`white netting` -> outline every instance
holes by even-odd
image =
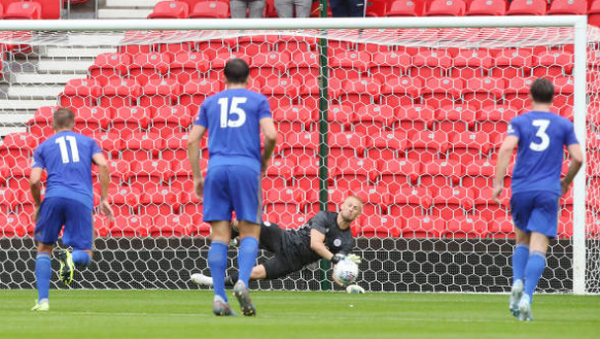
[[[507,195],[500,206],[489,202],[497,149],[510,119],[528,108],[528,89],[534,77],[543,76],[553,79],[558,93],[555,104],[557,114],[573,118],[573,28],[449,29],[234,31],[74,32],[5,32],[0,36],[4,46],[2,99],[0,105],[5,134],[1,154],[0,237],[0,288],[34,288],[32,201],[28,188],[29,159],[34,148],[51,134],[51,117],[55,105],[72,107],[76,113],[76,130],[97,139],[111,163],[110,199],[118,218],[112,223],[96,216],[95,263],[78,277],[79,286],[94,288],[193,287],[187,280],[193,271],[207,271],[206,260],[210,227],[201,221],[203,205],[194,198],[186,147],[187,133],[204,98],[223,89],[223,66],[233,55],[247,60],[251,67],[251,88],[268,96],[280,136],[272,164],[263,182],[265,219],[295,229],[319,210],[320,119],[320,39],[327,38],[328,83],[327,92],[329,208],[333,210],[349,192],[358,195],[366,202],[363,214],[352,229],[358,239],[356,252],[364,258],[358,283],[371,291],[507,291],[511,275],[510,258],[514,242]],[[588,246],[588,292],[600,292],[598,201],[598,152],[600,148],[597,101],[600,58],[598,29],[590,28],[588,35],[588,196],[586,238]],[[562,199],[558,241],[553,241],[540,289],[547,292],[572,290],[572,197]],[[259,283],[261,288],[319,289],[326,275],[315,265],[282,280]],[[202,155],[207,159],[206,141],[202,142]]]

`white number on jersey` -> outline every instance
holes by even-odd
[[[246,112],[241,108],[237,105],[242,104],[247,102],[247,97],[234,97],[233,96],[230,109],[228,106],[228,98],[221,98],[218,102],[221,107],[220,122],[220,127],[223,128],[231,127],[234,128],[242,126],[246,120]],[[236,115],[239,117],[235,120],[230,119],[230,115]]]
[[[55,141],[59,146],[63,163],[69,163],[70,161],[66,142],[64,137],[58,137]],[[76,163],[80,161],[77,144],[75,137],[71,136],[67,136],[66,139],[69,143],[71,149],[72,157],[72,162]]]
[[[532,121],[532,125],[538,127],[538,131],[535,135],[541,139],[541,143],[531,142],[529,148],[535,151],[543,151],[549,147],[550,143],[550,139],[546,131],[549,126],[550,121],[545,119],[536,119]]]

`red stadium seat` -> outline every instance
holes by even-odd
[[[283,51],[287,51],[291,53],[293,58],[300,54],[316,50],[317,38],[313,37],[308,37],[288,35],[281,35],[278,40],[276,50]]]
[[[600,27],[600,1],[596,0],[597,1],[592,1],[589,7],[588,14],[588,24],[593,25],[597,27]]]
[[[385,130],[390,130],[395,120],[394,108],[386,105],[367,105],[359,108],[357,114],[353,116],[351,121],[354,126],[354,132],[361,133],[367,135],[377,135],[381,133]]]
[[[349,80],[358,78],[365,74],[371,62],[371,54],[369,53],[349,50],[342,50],[334,53],[331,57],[329,63],[331,77],[343,80]]]
[[[152,133],[134,133],[124,140],[124,148],[121,152],[121,159],[130,161],[135,160],[141,161],[152,159],[157,159],[159,153],[165,148],[164,139],[160,137],[160,135]]]
[[[535,78],[512,78],[507,81],[506,88],[504,92],[505,96],[505,103],[509,105],[516,110],[519,111],[527,109],[530,109],[531,105],[529,99],[529,94],[530,88]]]
[[[152,119],[152,132],[157,133],[162,137],[167,139],[166,142],[169,143],[169,137],[182,133],[187,132],[190,126],[192,119],[186,107],[182,106],[163,106],[157,108]],[[187,143],[187,136],[186,138],[185,137]],[[166,160],[173,159],[170,158]]]
[[[0,213],[4,214],[8,214],[12,212],[17,212],[17,206],[22,198],[22,191],[17,189],[12,189],[0,188]]]
[[[410,105],[408,106],[402,106],[396,107],[396,122],[393,126],[393,130],[403,132],[409,135],[413,132],[419,131],[423,131],[433,126],[433,124],[435,117],[435,111],[431,108],[425,105]]]
[[[280,78],[285,72],[291,61],[291,57],[289,53],[285,52],[269,52],[265,53],[259,53],[253,56],[250,66],[250,77],[260,79],[264,82],[273,78]]]
[[[545,77],[550,79],[554,79],[558,77],[566,76],[571,74],[574,67],[574,54],[563,49],[549,49],[535,56],[539,65],[533,68],[533,75],[536,77]]]
[[[136,188],[142,192],[149,194],[145,188],[148,187],[154,187],[160,184],[167,184],[173,176],[170,163],[162,159],[157,160],[148,160],[131,163],[133,175],[130,180],[130,187]]]
[[[172,176],[170,182],[170,186],[173,188],[179,189],[182,193],[180,198],[183,200],[179,201],[183,204],[185,203],[196,202],[197,198],[194,197],[193,190],[193,179],[191,166],[189,161],[172,161],[171,164]],[[205,175],[208,167],[208,159],[200,159],[200,168],[203,176]]]
[[[210,79],[192,79],[192,80],[184,84],[180,98],[180,105],[187,107],[189,112],[198,112],[201,104],[208,96],[215,94],[221,90],[221,84],[218,80]]]
[[[508,84],[509,79],[516,77],[521,77],[528,76],[533,63],[533,49],[520,49],[506,48],[498,51],[494,58],[495,64],[492,70],[492,76],[494,77],[506,79]]]
[[[397,78],[403,76],[407,76],[412,61],[412,57],[408,52],[392,51],[393,52],[378,53],[373,56],[373,60],[369,68],[369,74],[385,85],[387,80],[391,78]]]
[[[100,99],[100,105],[104,107],[110,107],[117,108],[123,106],[132,106],[137,104],[137,98],[140,96],[141,88],[137,82],[133,79],[129,79],[113,78],[108,81],[107,85],[103,87]]]
[[[178,98],[181,93],[181,87],[175,78],[156,78],[154,79],[150,79],[142,88],[142,95],[139,100],[139,105],[143,107],[153,107],[168,106],[176,104]]]
[[[164,140],[164,149],[161,150],[160,154],[160,158],[172,162],[170,163],[184,162],[188,162],[187,151],[188,133],[184,132],[180,132],[167,136],[161,136]],[[200,145],[201,148],[204,152],[205,146],[205,142],[206,138],[202,138]]]
[[[152,226],[150,226],[149,235],[151,237],[181,237],[189,235],[189,229],[197,224],[192,216],[184,214],[182,215],[171,215],[159,215],[154,218],[154,222]]]
[[[8,5],[4,12],[4,14],[2,17],[3,20],[38,20],[42,18],[42,7],[40,3],[32,1],[25,2],[14,2]]]
[[[152,112],[150,108],[135,106],[131,107],[127,106],[116,108],[112,119],[110,132],[119,134],[124,139],[130,136],[131,134],[140,132],[140,129],[145,130],[147,129],[152,117]]]
[[[549,15],[586,15],[587,13],[588,2],[585,0],[556,0],[551,2],[550,7],[546,14]]]
[[[153,216],[164,215],[171,215],[177,213],[179,210],[178,200],[179,202],[180,191],[165,185],[160,185],[156,183],[149,183],[144,186],[144,195],[141,196],[140,203],[140,214],[143,215]],[[138,181],[139,179],[139,173],[138,171]]]
[[[189,19],[198,19],[207,18],[222,19],[230,17],[229,9],[229,5],[227,2],[217,1],[202,1],[204,2],[199,2],[193,7],[193,11],[189,15]]]
[[[205,78],[205,74],[209,72],[209,62],[207,57],[203,53],[195,52],[182,52],[176,54],[170,66],[170,76],[176,78],[179,83],[183,84],[193,79],[198,79]]]
[[[484,132],[464,132],[460,133],[456,133],[452,139],[448,159],[457,161],[464,164],[470,164],[479,159],[488,155],[492,147],[491,141],[489,135]]]
[[[103,107],[96,106],[92,107],[81,107],[75,110],[75,122],[74,131],[87,135],[92,135],[98,132],[107,130],[109,123],[113,118],[113,110],[109,107]]]
[[[63,1],[59,0],[36,0],[41,6],[41,19],[61,19],[61,12],[64,6]],[[78,3],[73,1],[72,1],[72,3]],[[86,1],[88,0],[83,0]],[[81,2],[83,1],[78,1]]]
[[[142,53],[134,55],[133,61],[129,66],[129,76],[137,81],[142,86],[146,84],[151,79],[163,78],[168,72],[170,67],[171,59],[170,55],[166,53],[162,54],[158,53]]]
[[[391,4],[386,14],[389,17],[404,17],[419,16],[423,15],[424,6],[420,1],[406,0],[394,0]]]
[[[265,54],[270,52],[274,50],[280,39],[275,35],[247,35],[246,36],[242,36],[233,39],[232,46],[236,46],[237,52],[243,55],[252,56],[254,57],[260,54]]]
[[[401,237],[427,238],[436,237],[440,237],[442,233],[446,228],[446,222],[443,218],[432,216],[416,216],[405,219],[401,233]]]
[[[473,129],[475,123],[476,109],[467,105],[456,104],[454,105],[447,105],[436,111],[435,130],[444,131],[448,133],[463,132]]]
[[[0,238],[5,237],[5,238],[16,237],[23,237],[28,236],[33,227],[32,223],[23,216],[25,215],[10,214],[0,213]]]
[[[487,237],[488,231],[488,221],[477,216],[461,216],[448,220],[447,229],[442,232],[441,236],[448,238],[483,238]]]
[[[0,156],[5,164],[11,167],[16,165],[21,160],[28,160],[33,154],[34,149],[38,146],[38,140],[34,135],[27,133],[12,133],[5,136],[2,145],[0,145]]]
[[[366,143],[366,138],[363,134],[353,133],[334,133],[328,135],[329,152],[328,156],[330,161],[338,164],[348,158],[352,158],[363,157]]]
[[[330,105],[328,108],[328,112],[327,116],[329,131],[332,133],[347,132],[351,131],[351,127],[350,123],[354,118],[355,112],[351,106],[345,105]]]
[[[476,77],[481,77],[487,75],[488,71],[493,66],[493,56],[489,49],[459,49],[454,56],[451,72],[452,76],[462,78],[466,80]]]
[[[447,220],[457,218],[471,211],[474,205],[474,197],[472,191],[461,187],[452,187],[444,186],[440,187],[438,186],[439,193],[433,195],[432,204],[432,212],[434,216],[439,216]]]
[[[374,184],[376,174],[377,163],[371,159],[355,158],[348,158],[340,162],[337,165],[330,174],[330,178],[333,180],[335,188],[354,190],[359,190]]]
[[[574,105],[574,77],[557,77],[554,79],[555,93],[553,104],[554,111],[560,111],[561,116],[568,116],[569,111],[571,110]]]
[[[495,78],[473,78],[467,80],[463,94],[463,101],[475,109],[479,109],[486,106],[491,106],[495,105],[502,100],[502,95],[505,88],[505,83],[503,79]]]
[[[109,198],[109,202],[115,216],[128,216],[138,212],[141,195],[140,191],[131,187],[123,186],[113,186],[109,188],[108,196]]]
[[[431,206],[432,200],[431,192],[426,187],[415,187],[403,186],[394,191],[390,190],[392,198],[389,208],[388,215],[401,217],[405,219],[415,216],[421,216],[426,215]]]
[[[423,131],[417,131],[409,135],[408,149],[408,153],[407,157],[410,159],[427,162],[444,156],[448,148],[448,136],[445,132]]]
[[[342,91],[333,96],[337,97],[339,102],[344,104],[351,105],[356,110],[357,110],[366,105],[374,104],[378,102],[381,91],[382,84],[377,79],[364,77],[366,78],[362,78],[352,79],[344,82]]]
[[[109,163],[111,183],[116,186],[128,185],[130,178],[135,174],[131,172],[130,162],[122,160],[110,160]],[[97,167],[93,166],[93,175],[97,175],[98,173]],[[99,181],[94,187],[99,188]]]
[[[115,219],[113,223],[110,228],[110,237],[147,237],[149,229],[149,221],[146,216],[134,215],[116,215]]]
[[[464,80],[457,78],[434,78],[436,77],[428,79],[422,91],[423,95],[422,97],[423,103],[433,108],[439,108],[444,106],[453,104],[459,99],[464,87]]]
[[[464,170],[463,165],[454,161],[436,160],[422,164],[422,172],[419,178],[419,184],[429,188],[433,195],[436,196],[441,187],[448,186],[455,186],[459,184],[459,179],[463,176]]]
[[[425,16],[464,16],[466,9],[466,4],[461,0],[434,0],[429,6],[428,10],[426,12]]]
[[[408,142],[406,134],[402,131],[398,132],[393,132],[384,132],[367,137],[365,146],[366,148],[365,156],[370,159],[377,160],[397,160],[405,157],[405,152],[408,147]]]
[[[291,78],[301,83],[307,83],[309,79],[315,81],[319,75],[320,71],[319,66],[319,54],[315,52],[308,51],[304,52],[292,53],[292,59],[289,66],[288,71]]]
[[[109,219],[104,216],[99,214],[95,214],[93,217],[94,237],[106,237],[109,235],[111,226],[112,226],[112,222],[108,220]]]
[[[475,197],[474,206],[477,214],[489,220],[497,218],[502,218],[510,215],[509,209],[510,203],[509,198],[510,194],[506,194],[500,197],[501,204],[499,204],[494,201],[492,195],[492,186],[487,186],[485,187],[474,187],[470,189]]]
[[[156,3],[152,13],[147,16],[148,19],[184,19],[188,17],[189,9],[188,4],[182,1],[163,1]]]
[[[284,226],[292,223],[294,216],[300,213],[301,204],[305,199],[305,193],[302,191],[289,188],[282,189],[272,189],[265,193],[264,196],[263,203],[265,214],[274,219],[276,223],[280,223]]]
[[[111,159],[115,159],[119,157],[119,152],[124,149],[123,141],[118,134],[114,133],[94,133],[91,137],[96,140],[102,150],[106,152],[110,160]]]
[[[303,87],[301,87],[299,83],[290,78],[271,78],[266,80],[266,81],[260,92],[268,97],[271,108],[272,109],[283,106],[289,106],[297,104],[297,97],[306,94]]]
[[[453,56],[447,50],[441,49],[434,50],[422,50],[413,56],[411,71],[411,76],[418,76],[424,79],[434,77],[441,77],[445,76],[447,71],[453,64]]]
[[[515,239],[514,226],[513,221],[511,216],[504,216],[490,220],[488,230],[488,237],[492,238],[509,239]]]
[[[93,65],[88,68],[88,70],[90,77],[103,84],[108,83],[109,79],[123,77],[127,75],[127,70],[132,61],[130,55],[122,53],[102,53],[96,57]]]
[[[282,156],[287,157],[291,157],[296,159],[309,158],[316,158],[317,154],[317,150],[319,143],[319,134],[315,132],[304,132],[302,133],[294,133],[286,135],[285,142],[281,144],[280,148]]]
[[[63,92],[59,96],[59,102],[62,107],[77,108],[87,106],[93,106],[97,104],[96,99],[101,95],[101,83],[94,79],[87,79],[72,79],[68,81]]]
[[[385,238],[392,237],[396,238],[400,236],[401,229],[403,228],[403,220],[400,218],[395,218],[392,216],[373,215],[369,216],[363,216],[352,225],[353,233],[357,234],[354,236],[371,237],[381,237]]]
[[[27,122],[28,131],[33,135],[37,137],[41,142],[50,136],[54,133],[52,126],[53,116],[54,111],[59,108],[56,106],[44,106],[37,109],[35,113],[33,118]]]
[[[315,190],[319,185],[319,166],[318,159],[315,157],[311,158],[305,158],[300,160],[298,166],[293,167],[293,185],[305,191]]]
[[[506,0],[475,0],[472,1],[466,14],[468,16],[504,16],[506,12],[507,5]]]
[[[315,125],[315,121],[313,117],[313,112],[302,105],[292,105],[294,106],[278,107],[273,110],[273,118],[277,127],[277,130],[282,133],[295,132],[306,132],[314,129]]]
[[[412,160],[382,159],[379,162],[379,173],[375,174],[379,176],[378,185],[380,186],[387,187],[389,192],[391,193],[395,192],[403,187],[416,184],[421,171],[421,162]]]
[[[366,2],[366,9],[365,16],[368,17],[384,17],[386,16],[388,3],[386,0],[371,0]]]
[[[284,159],[274,159],[271,165],[267,168],[266,175],[262,180],[262,190],[270,190],[271,188],[278,189],[283,189],[291,187],[292,179],[292,173],[295,166],[295,162]]]
[[[485,189],[493,186],[493,180],[495,173],[495,163],[487,159],[475,159],[473,162],[465,166],[465,171],[463,176],[461,179],[461,186],[467,188],[481,188]]]
[[[510,5],[506,15],[545,15],[547,7],[547,0],[515,0],[510,3]]]
[[[518,114],[517,110],[507,105],[497,105],[493,106],[484,107],[477,112],[476,121],[476,130],[490,134],[490,140],[493,140],[506,132],[508,124],[512,118],[516,117]]]

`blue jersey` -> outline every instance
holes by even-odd
[[[550,112],[533,111],[513,118],[510,123],[507,134],[519,137],[517,159],[512,178],[512,193],[539,191],[549,191],[561,195],[560,179],[565,146],[578,143],[574,131],[573,125],[569,120]]]
[[[206,99],[201,106],[199,115],[195,123],[208,128],[209,169],[216,166],[231,165],[239,165],[249,167],[260,173],[261,168],[260,119],[272,117],[268,101],[264,95],[244,89],[228,89]]]
[[[32,167],[45,168],[48,174],[47,179],[45,198],[56,197],[66,198],[78,201],[93,209],[93,199],[92,176],[91,169],[93,156],[101,151],[96,141],[83,135],[70,131],[65,131],[56,134],[38,146],[34,153],[34,159]]]

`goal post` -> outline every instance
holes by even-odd
[[[589,106],[599,99],[600,85],[595,83],[598,78],[588,77],[590,45],[597,51],[600,40],[600,30],[587,25],[587,16],[538,16],[532,17],[508,16],[502,17],[370,18],[355,20],[337,18],[319,19],[251,19],[211,20],[78,20],[0,21],[0,33],[15,31],[33,32],[25,36],[17,34],[0,36],[0,42],[4,44],[24,44],[35,46],[68,46],[91,47],[100,45],[120,47],[127,44],[144,45],[169,44],[191,42],[207,42],[213,39],[232,39],[264,35],[286,35],[318,39],[319,67],[318,93],[314,94],[309,91],[298,95],[317,96],[315,108],[317,113],[316,124],[319,138],[316,145],[318,162],[317,185],[307,186],[316,193],[316,201],[311,202],[321,210],[328,208],[328,203],[340,203],[332,200],[332,190],[336,190],[339,183],[333,171],[338,162],[333,162],[330,146],[338,140],[331,137],[331,118],[329,106],[335,98],[330,98],[333,74],[326,41],[339,41],[355,44],[357,52],[368,44],[385,46],[395,51],[400,48],[433,49],[470,49],[473,42],[461,30],[490,28],[489,34],[477,40],[477,48],[489,50],[516,47],[528,48],[573,45],[572,98],[572,114],[577,137],[581,143],[583,152],[587,155],[588,133],[586,122]],[[358,248],[367,257],[361,269],[364,286],[371,290],[462,291],[507,291],[503,289],[489,288],[488,283],[482,283],[474,287],[467,287],[477,271],[474,267],[486,266],[487,254],[473,254],[479,258],[471,265],[469,252],[477,252],[476,248],[494,249],[498,258],[494,257],[492,266],[497,265],[500,256],[510,257],[510,240],[505,237],[505,243],[499,244],[482,236],[473,243],[461,238],[447,237],[447,242],[442,245],[435,239],[406,238],[400,243],[392,233],[387,237],[369,235],[362,237],[365,233],[359,230]],[[573,294],[600,293],[600,274],[586,253],[599,257],[597,247],[590,250],[589,246],[599,246],[600,226],[593,234],[586,218],[591,214],[586,193],[589,189],[586,177],[588,162],[585,163],[574,181],[571,217],[573,221],[572,239],[563,239],[558,246],[567,253],[572,253],[572,268],[561,258],[556,260],[561,272],[569,272],[547,279],[550,286],[553,279],[572,279],[572,283],[558,283],[556,287],[550,287],[548,291],[559,291],[572,290]],[[130,250],[120,251],[119,244],[128,241],[109,237],[96,239],[103,251],[98,265],[108,269],[121,255],[130,260],[134,269],[140,271],[143,277],[163,275],[172,276],[174,281],[142,283],[107,283],[100,273],[87,274],[82,286],[97,288],[101,287],[118,288],[125,286],[140,288],[144,286],[185,288],[191,286],[177,273],[165,273],[162,269],[165,259],[156,260],[152,265],[147,265],[144,260],[153,260],[153,253],[143,258],[129,259],[132,255]],[[149,244],[176,252],[189,251],[188,245],[201,247],[199,253],[207,248],[204,238],[200,240],[185,236],[159,238],[156,242],[144,236],[134,236],[132,249]],[[311,273],[293,277],[307,282],[301,284],[285,282],[280,284],[260,284],[261,288],[276,288],[319,289],[328,289],[327,285],[322,285],[315,268],[310,268]],[[398,203],[390,191],[374,199],[384,200],[389,197],[389,202],[373,203],[375,210],[393,219],[402,208],[392,210],[391,206]],[[474,273],[464,275],[464,280],[451,277],[454,259],[466,261]],[[125,39],[126,32],[134,31],[176,32],[168,36],[160,34],[154,37],[142,36],[132,40]],[[509,265],[505,264],[493,273],[486,272],[490,281],[505,281],[509,273]],[[378,102],[379,107],[390,106],[395,110],[405,104],[403,99]],[[357,93],[355,98],[343,93],[345,87],[333,92],[343,98],[360,102],[366,93]],[[376,183],[368,188],[384,186],[380,173],[368,175],[366,180]],[[425,66],[431,68],[423,76],[426,82],[435,72],[448,73],[442,66]],[[455,188],[462,185],[462,177],[451,178],[449,173],[444,181]],[[189,269],[194,267],[184,258],[180,258],[174,266]],[[436,273],[437,266],[426,261],[438,257],[446,257],[438,264],[445,267]],[[17,249],[18,260],[26,262],[30,274],[32,261],[23,256],[22,251]],[[467,209],[475,211],[475,206],[460,202],[466,218],[472,215]],[[447,34],[434,34],[432,38],[422,33],[437,29],[448,29]],[[445,146],[438,148],[438,157],[443,160],[451,150],[441,149],[450,143],[445,141]],[[427,257],[424,261],[406,253],[415,249]],[[365,130],[363,137],[374,148],[374,139]],[[402,35],[395,34],[393,30],[406,30],[410,29],[420,30]],[[410,187],[424,186],[420,178],[406,185]],[[516,36],[504,34],[503,29],[516,28]],[[428,201],[429,211],[422,212],[427,218],[436,205]],[[347,123],[352,133],[361,120]],[[125,160],[124,154],[129,150],[124,149],[113,160]],[[414,96],[411,103],[422,102],[425,107],[425,100]],[[355,64],[350,64],[344,71],[350,75]],[[311,216],[306,203],[301,214]],[[356,78],[360,79],[372,69],[365,66],[365,71]],[[432,161],[417,158],[415,162],[421,164]],[[379,51],[368,51],[372,60]],[[301,98],[295,101],[300,106],[307,101]],[[464,257],[459,256],[463,247],[467,249]],[[427,122],[424,129],[431,130],[431,122]],[[1,281],[0,285],[12,286],[5,281]],[[454,101],[463,100],[466,108],[467,99],[461,98]],[[12,215],[15,210],[7,210],[7,215]],[[124,203],[124,210],[133,208]],[[141,208],[134,215],[143,215]],[[156,268],[158,272],[150,272],[150,267]],[[393,134],[394,128],[384,129]],[[453,129],[452,133],[467,132]],[[427,93],[431,98],[435,97],[435,93]],[[594,79],[588,85],[586,78]],[[414,210],[426,208],[412,206]],[[359,226],[369,226],[367,221]],[[388,95],[393,96],[397,92],[393,91]],[[181,99],[172,99],[181,104]],[[407,277],[410,282],[401,282]],[[399,157],[409,159],[406,154]],[[31,287],[30,282],[22,285]],[[291,76],[286,69],[286,77]],[[435,266],[431,270],[424,267]],[[442,212],[439,217],[446,218]],[[408,134],[416,132],[411,129]],[[478,111],[484,108],[482,104]]]

